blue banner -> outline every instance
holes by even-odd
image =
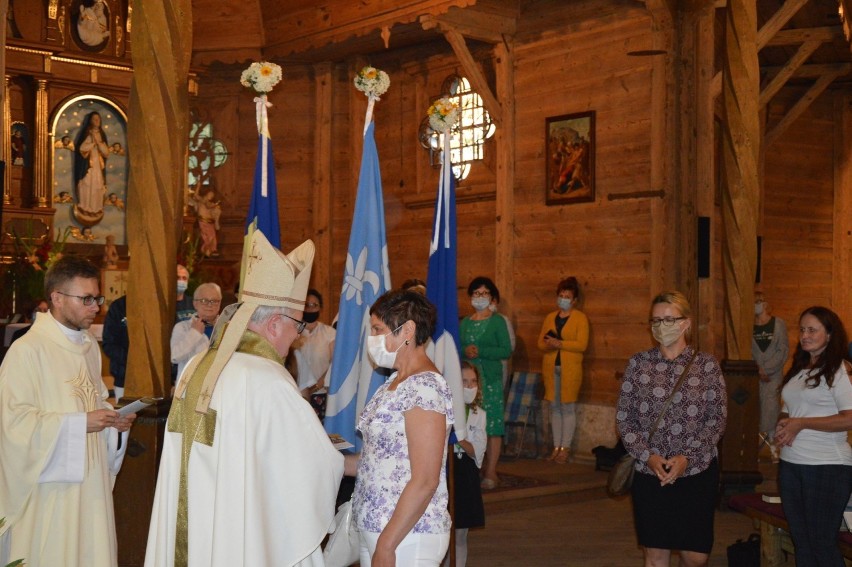
[[[361,448],[361,438],[355,434],[356,421],[366,402],[383,382],[386,375],[376,372],[367,352],[366,338],[370,333],[369,309],[376,299],[390,289],[390,282],[381,176],[374,134],[374,123],[371,122],[365,133],[359,181],[340,300],[336,339],[329,379],[327,404],[324,424],[327,432],[339,434],[354,445],[357,452]]]

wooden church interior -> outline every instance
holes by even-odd
[[[101,263],[108,234],[115,239],[119,261],[104,269],[103,293],[127,296],[131,346],[126,395],[169,395],[169,335],[173,319],[176,258],[194,263],[193,278],[235,288],[257,152],[254,94],[239,84],[240,73],[253,61],[269,60],[283,66],[284,79],[269,96],[283,251],[311,237],[317,245],[312,284],[327,298],[323,319],[334,317],[344,269],[359,173],[366,98],[351,85],[355,73],[367,64],[388,72],[392,86],[375,106],[375,133],[381,164],[390,266],[394,286],[409,278],[425,278],[438,175],[434,158],[421,142],[426,108],[461,76],[481,98],[495,128],[457,186],[459,313],[468,314],[467,283],[478,274],[492,276],[501,292],[500,310],[515,326],[518,342],[511,363],[515,370],[540,370],[536,340],[543,316],[552,309],[557,281],[571,274],[579,279],[592,334],[585,359],[576,453],[615,443],[614,408],[627,357],[650,346],[648,301],[662,289],[681,289],[694,305],[694,343],[722,360],[729,392],[741,392],[746,401],[731,405],[722,454],[724,474],[734,483],[754,475],[757,468],[756,369],[749,354],[756,286],[792,329],[802,308],[827,305],[849,323],[852,306],[852,0],[286,0],[160,0],[1,0],[6,33],[0,63],[5,78],[2,119],[4,172],[0,251],[4,281],[0,314],[7,322],[31,300],[20,280],[21,255],[52,243]],[[86,104],[108,112],[119,145],[109,157],[118,202],[104,203],[103,218],[93,222],[65,200],[71,193],[67,148]],[[592,188],[583,199],[564,198],[550,190],[547,120],[581,113],[593,117]],[[208,193],[221,209],[215,255],[200,254],[196,201]],[[156,454],[140,456],[130,497],[144,510],[153,495]],[[98,5],[108,30],[94,38],[79,26],[81,12]],[[147,524],[119,520],[119,538],[144,540]],[[135,434],[154,447],[162,415]],[[123,564],[137,565],[145,544],[122,559]]]

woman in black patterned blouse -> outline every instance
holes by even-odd
[[[632,492],[635,524],[639,543],[645,549],[645,566],[669,565],[671,550],[680,550],[681,566],[700,567],[707,564],[713,541],[713,519],[719,475],[717,461],[717,445],[725,427],[727,414],[725,385],[718,362],[712,355],[696,351],[687,341],[692,322],[689,303],[680,291],[663,292],[652,300],[650,326],[658,347],[632,355],[626,369],[617,408],[617,422],[619,433],[626,448],[637,460]],[[649,433],[682,374],[688,367],[688,374],[673,398],[652,439],[648,439]]]

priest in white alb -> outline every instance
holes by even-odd
[[[115,567],[118,561],[112,492],[114,481],[122,462],[129,428],[136,415],[122,417],[106,401],[108,394],[101,377],[101,352],[95,339],[88,331],[105,299],[99,293],[100,270],[84,258],[66,255],[47,269],[44,289],[50,305],[48,313],[39,314],[30,331],[11,346],[0,367],[0,518],[6,519],[0,530],[0,566],[21,558],[30,567]]]
[[[179,378],[168,419],[146,553],[145,567],[322,566],[320,545],[333,521],[336,495],[343,470],[343,457],[333,446],[318,419],[283,363],[290,346],[304,327],[302,318],[315,247],[308,240],[286,256],[274,248],[259,230],[249,233],[242,265],[244,277],[240,290],[240,303],[230,307],[221,315],[208,350],[191,360]]]

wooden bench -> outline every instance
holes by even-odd
[[[750,517],[758,524],[761,540],[761,566],[773,567],[783,565],[785,561],[782,551],[788,551],[782,541],[789,535],[789,528],[781,504],[764,502],[760,493],[749,493],[731,496],[728,502],[729,507]],[[838,544],[848,566],[852,565],[852,533],[838,530]]]

